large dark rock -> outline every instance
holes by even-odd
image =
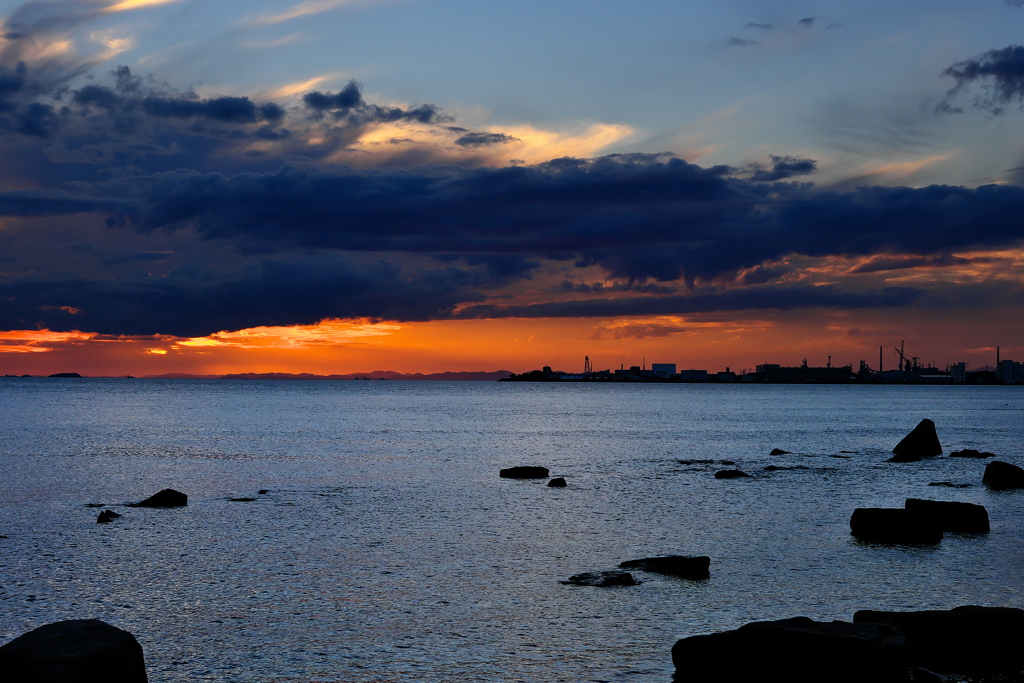
[[[521,479],[546,478],[549,476],[549,471],[547,468],[535,466],[517,466],[515,467],[501,469],[499,473],[500,477],[506,478]]]
[[[561,477],[557,477],[550,480],[547,484],[548,487],[566,487],[567,483],[565,479]]]
[[[138,503],[129,504],[130,507],[148,507],[161,508],[187,506],[187,495],[172,489],[165,489]]]
[[[944,501],[936,501],[910,498],[905,501],[905,508],[926,510],[934,514],[940,527],[944,531],[959,533],[988,533],[990,529],[989,517],[986,508],[981,505],[966,502]]]
[[[991,488],[996,489],[1001,489],[1024,488],[1024,469],[1014,465],[1000,461],[991,461],[986,467],[983,477],[982,482]]]
[[[906,638],[908,657],[913,664],[940,673],[975,677],[998,676],[1000,680],[1024,681],[1024,649],[1020,646],[1024,638],[1024,610],[1013,608],[963,606],[948,610],[897,612],[865,610],[855,612],[854,623],[879,623],[893,626]]]
[[[923,457],[941,455],[943,451],[938,439],[934,422],[928,419],[923,419],[893,450],[894,455],[902,457]]]
[[[894,629],[882,624],[853,624],[845,622],[816,622],[804,616],[777,621],[749,623],[736,630],[686,638],[678,641],[672,649],[676,683],[749,683],[757,681],[781,681],[791,683],[910,683],[905,654],[905,640]]]
[[[636,581],[630,573],[622,571],[610,570],[611,571],[591,572],[586,572],[574,575],[567,580],[559,582],[564,584],[601,587],[628,586],[639,585],[640,582]]]
[[[650,572],[670,575],[688,579],[709,579],[710,556],[690,556],[672,555],[668,556],[646,558],[622,562],[618,567],[622,569],[638,569]]]
[[[733,469],[729,470],[724,470],[716,471],[713,478],[720,479],[748,478],[752,476],[738,469]]]
[[[98,620],[71,620],[45,625],[19,636],[0,648],[0,680],[22,683],[147,683],[147,678],[142,647],[132,634]]]
[[[879,543],[908,544],[930,544],[939,543],[942,538],[942,529],[935,514],[929,510],[898,508],[856,508],[850,519],[851,533],[860,540]]]

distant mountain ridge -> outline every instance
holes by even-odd
[[[379,370],[366,373],[358,373],[323,375],[307,373],[283,373],[279,372],[263,373],[236,373],[221,375],[194,375],[183,373],[168,373],[160,375],[146,375],[141,378],[154,379],[223,379],[246,380],[387,380],[410,381],[494,381],[508,377],[512,372],[505,370],[494,371],[458,372],[448,371],[437,373],[403,373]]]

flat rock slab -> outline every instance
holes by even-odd
[[[804,616],[791,619],[747,624],[733,631],[694,636],[680,640],[672,648],[676,683],[742,683],[766,681],[794,683],[910,683],[906,662],[905,639],[892,628],[882,624],[854,624],[846,622],[816,622]]]
[[[645,571],[698,580],[709,578],[710,556],[691,556],[671,555],[668,556],[645,558],[623,562],[619,565],[619,569],[639,569]]]
[[[529,479],[546,478],[550,475],[548,468],[536,466],[517,466],[515,467],[501,469],[499,473],[500,477],[504,478],[521,479]]]
[[[979,459],[992,458],[996,457],[994,453],[988,452],[983,452],[973,449],[961,449],[963,450],[951,452],[948,457],[978,458]]]
[[[0,648],[0,680],[21,683],[148,683],[142,647],[132,634],[98,620],[70,620],[45,625],[21,635]]]
[[[1003,489],[1024,488],[1024,469],[1012,464],[1001,461],[991,461],[986,467],[982,481],[985,485],[993,489]]]
[[[943,531],[958,533],[988,533],[990,529],[989,517],[985,506],[971,503],[952,501],[936,501],[910,498],[905,501],[905,508],[925,510],[935,515],[939,525]]]
[[[893,452],[897,457],[924,457],[941,455],[943,451],[937,436],[934,422],[929,419],[923,419],[909,434],[894,447]]]
[[[639,585],[640,582],[635,580],[629,572],[613,570],[609,571],[591,572],[586,572],[574,575],[567,580],[559,582],[563,584],[602,587],[629,586]]]
[[[732,469],[728,470],[724,470],[716,471],[713,478],[720,479],[750,478],[752,476],[738,469]]]
[[[940,673],[1008,681],[1022,681],[1020,673],[1024,666],[1024,649],[1020,645],[1024,638],[1024,609],[996,607],[962,606],[949,610],[940,610],[901,612],[862,610],[855,613],[853,623],[878,623],[893,626],[906,638],[909,658],[914,665]]]
[[[941,541],[943,533],[935,514],[928,510],[899,508],[857,508],[853,513],[850,520],[851,534],[863,541],[878,543],[897,544],[935,544]]]
[[[138,503],[130,504],[129,507],[145,507],[162,508],[187,506],[187,495],[178,491],[171,489],[165,489]]]

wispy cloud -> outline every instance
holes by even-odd
[[[289,9],[283,12],[256,17],[248,23],[253,26],[260,26],[275,25],[303,17],[323,13],[343,6],[372,1],[374,0],[307,0],[293,6]]]

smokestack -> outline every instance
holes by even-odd
[[[879,348],[879,373],[883,372],[883,348],[881,345]]]

